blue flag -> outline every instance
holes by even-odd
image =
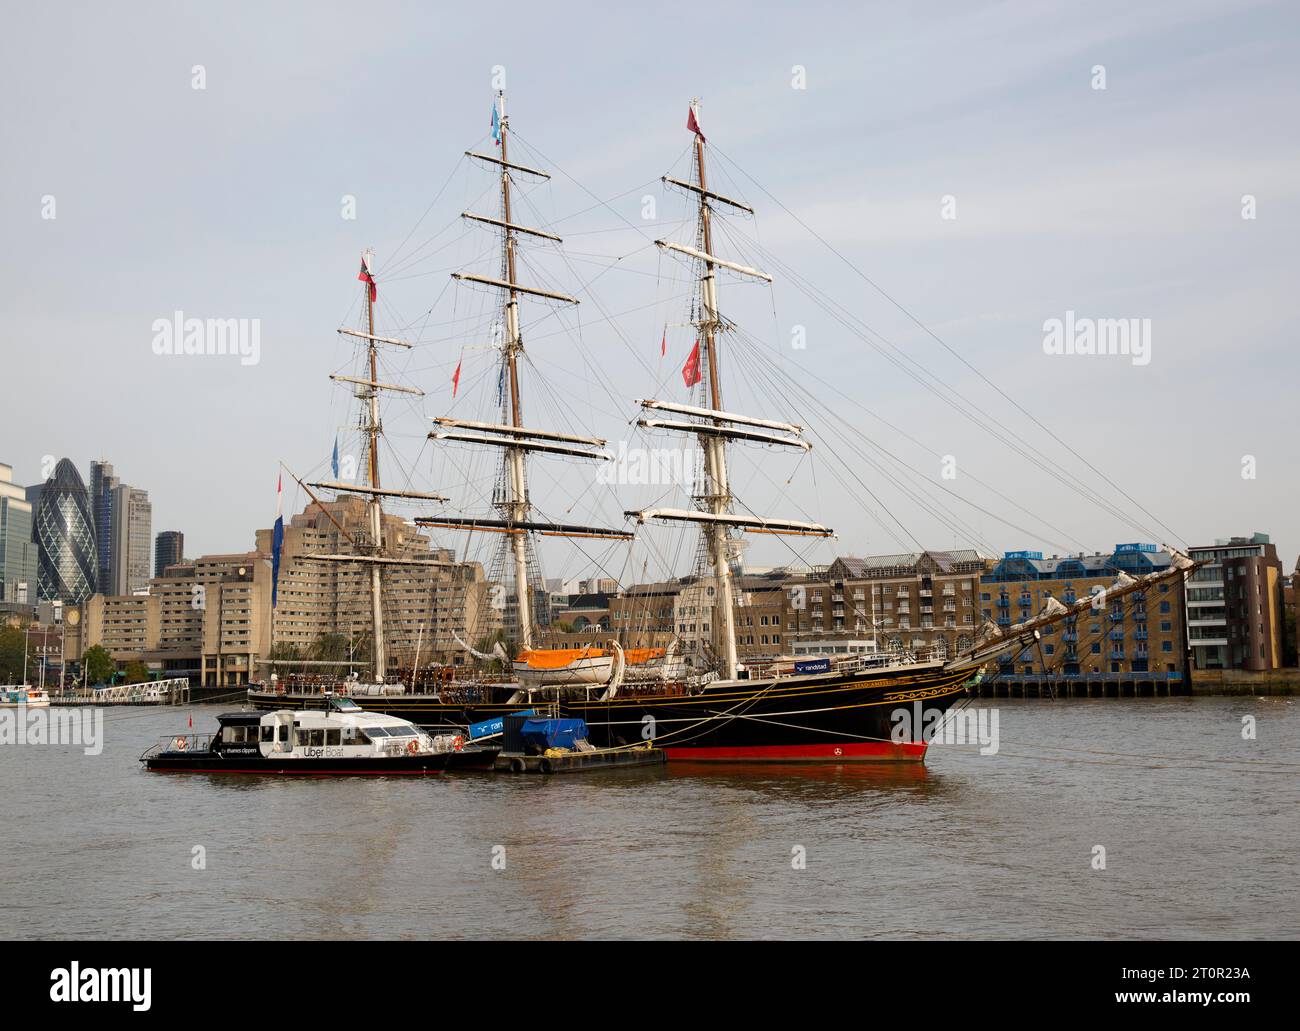
[[[282,475],[277,482],[277,509],[273,532],[272,551],[272,609],[275,609],[278,598],[278,578],[284,533],[282,513]]]
[[[501,136],[501,127],[499,118],[497,105],[494,100],[492,107],[491,128],[492,136],[496,145],[500,146]]]
[[[339,463],[338,436],[336,432],[336,436],[333,449],[332,462],[332,469],[334,478],[337,482],[339,475]]]

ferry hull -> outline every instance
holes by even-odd
[[[585,719],[593,746],[609,747],[642,743],[650,738],[673,759],[695,762],[740,762],[923,763],[926,749],[921,718],[945,711],[963,696],[971,670],[948,671],[938,663],[850,673],[792,676],[775,681],[741,681],[713,684],[697,694],[669,694],[659,685],[622,691],[609,701],[570,697],[560,700],[561,715]],[[466,725],[519,711],[528,704],[493,701],[449,702],[428,694],[366,699],[367,708],[426,725]],[[250,700],[257,708],[316,708],[324,705],[320,696],[250,692]],[[905,741],[895,742],[895,712],[906,707],[912,721]]]
[[[447,754],[388,757],[381,756],[343,759],[286,759],[275,757],[241,756],[224,756],[215,752],[187,753],[160,753],[145,759],[147,770],[158,772],[222,774],[250,774],[316,776],[335,775],[424,775],[442,773],[447,767]]]

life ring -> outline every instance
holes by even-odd
[[[183,736],[175,738],[174,745],[174,750],[179,751],[185,751],[188,747],[188,740]]]
[[[419,750],[419,744],[417,740],[413,739],[407,744],[407,752],[412,755],[416,755]]]
[[[464,740],[459,734],[453,737],[452,743],[454,751],[459,751],[463,750],[464,744]]]

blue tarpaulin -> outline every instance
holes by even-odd
[[[469,725],[468,731],[470,741],[489,736],[500,734],[504,731],[504,717],[497,717],[492,719]],[[510,715],[533,716],[533,709],[528,709]]]
[[[588,732],[585,720],[568,718],[560,719],[530,718],[524,722],[521,733],[523,738],[527,743],[543,748],[564,748],[573,749],[576,740],[586,740]]]

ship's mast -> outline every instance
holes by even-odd
[[[480,225],[491,226],[502,234],[501,279],[457,271],[451,277],[456,280],[504,291],[505,338],[502,359],[508,380],[509,409],[498,424],[439,416],[433,420],[439,427],[429,434],[430,439],[500,447],[504,456],[505,497],[496,504],[504,519],[465,517],[416,518],[416,525],[505,534],[509,538],[518,608],[518,644],[525,649],[533,647],[534,632],[529,567],[530,534],[627,540],[634,536],[627,531],[531,519],[525,465],[528,452],[594,460],[609,460],[604,439],[524,427],[518,363],[523,347],[519,310],[521,296],[576,306],[577,298],[523,284],[517,278],[517,253],[520,235],[562,243],[559,236],[541,229],[513,222],[511,173],[549,180],[548,173],[509,160],[509,126],[503,90],[493,100],[500,155],[466,151],[468,157],[496,166],[500,176],[501,218],[463,211],[462,217]]]
[[[369,390],[368,411],[368,465],[369,485],[376,491],[370,496],[369,507],[371,545],[376,556],[383,552],[382,527],[382,504],[379,490],[383,488],[380,480],[378,442],[381,429],[379,415],[378,388],[372,386]],[[372,563],[369,570],[372,613],[374,675],[376,683],[382,683],[386,677],[387,663],[382,604],[381,564]],[[375,303],[376,291],[367,284],[366,296],[368,332],[369,336],[367,341],[370,378],[373,384],[378,382],[378,344],[375,338]],[[367,251],[364,259],[368,265],[373,252]]]
[[[339,328],[339,334],[365,341],[368,378],[332,374],[330,379],[354,386],[356,397],[364,402],[365,421],[362,428],[367,440],[366,482],[358,484],[330,481],[308,483],[293,476],[352,548],[354,552],[335,554],[307,553],[300,557],[310,560],[365,564],[368,568],[371,603],[373,643],[373,669],[375,681],[382,684],[387,673],[387,652],[382,601],[382,571],[385,566],[447,566],[452,564],[441,560],[407,559],[387,554],[383,537],[383,514],[382,501],[383,497],[442,502],[447,499],[440,494],[382,487],[379,460],[379,441],[383,430],[380,412],[379,395],[382,390],[423,397],[423,391],[416,388],[378,381],[378,352],[380,345],[411,349],[408,341],[375,335],[375,302],[377,291],[371,267],[372,252],[368,249],[362,255],[360,279],[366,284],[367,330]],[[312,489],[313,487],[340,493],[359,493],[369,495],[367,506],[369,527],[368,540],[359,538],[343,526]]]
[[[812,446],[803,438],[800,425],[723,411],[719,369],[719,335],[724,325],[718,310],[716,271],[720,269],[770,282],[772,277],[758,270],[714,255],[712,231],[713,202],[753,214],[753,208],[708,189],[705,162],[705,139],[698,126],[698,101],[692,101],[687,127],[695,133],[695,183],[663,176],[663,182],[696,194],[698,201],[699,248],[658,239],[657,246],[685,256],[703,265],[697,329],[705,348],[708,384],[707,407],[699,407],[651,399],[639,401],[643,409],[693,416],[695,421],[671,420],[654,417],[638,419],[638,427],[695,434],[705,455],[706,491],[703,510],[655,508],[625,513],[643,523],[649,519],[700,524],[704,533],[718,586],[716,619],[720,629],[723,678],[734,679],[738,671],[738,652],[735,625],[735,591],[730,567],[729,535],[732,530],[771,534],[827,537],[834,532],[817,523],[735,514],[726,461],[726,443],[733,440],[807,450]]]
[[[719,327],[711,229],[711,214],[706,193],[705,142],[703,135],[697,132],[694,140],[699,188],[699,222],[705,259],[698,327],[705,343],[711,409],[722,410],[716,336]],[[715,623],[720,626],[724,679],[735,679],[738,660],[735,630],[734,595],[728,551],[728,528],[723,525],[714,525],[703,530],[709,535],[712,560],[718,583],[718,605],[721,609],[721,620],[715,615]],[[717,435],[702,437],[708,481],[708,510],[717,516],[729,513],[731,506],[728,482],[724,438]]]
[[[505,307],[506,340],[505,345],[505,359],[509,379],[510,425],[517,429],[522,425],[517,356],[522,349],[518,309],[518,286],[516,274],[516,239],[512,221],[508,148],[509,124],[504,95],[502,90],[498,95],[500,123],[501,173],[501,197],[504,223],[503,236],[505,278],[509,286]],[[520,648],[532,648],[532,596],[528,581],[527,538],[523,533],[510,535],[514,560]],[[527,520],[528,508],[523,449],[506,448],[509,494],[506,504],[508,517],[512,522],[521,523]]]

